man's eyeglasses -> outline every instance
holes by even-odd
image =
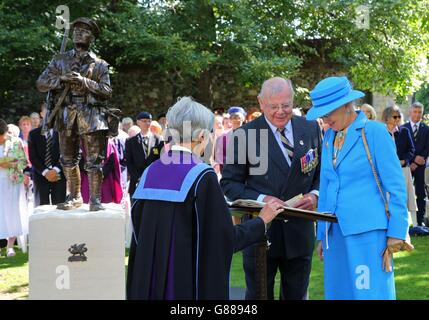
[[[396,120],[397,119],[401,119],[401,115],[396,115],[391,117]]]
[[[293,106],[293,104],[289,103],[291,104],[274,105],[268,105],[269,109],[274,112],[276,112],[280,110],[281,108],[284,112],[285,111],[292,108]]]

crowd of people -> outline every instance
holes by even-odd
[[[353,102],[364,95],[355,89],[344,99],[326,104],[326,97],[319,95],[318,90],[325,93],[333,86],[349,88],[348,80],[332,77],[325,80],[333,83],[319,83],[311,93],[313,105],[305,120],[301,110],[293,108],[293,87],[289,80],[275,77],[264,82],[258,97],[259,107],[245,108],[237,106],[211,111],[189,98],[183,98],[165,113],[155,118],[148,111],[142,111],[134,118],[125,116],[120,123],[119,134],[109,139],[102,165],[101,203],[137,202],[133,215],[134,238],[131,247],[128,286],[128,298],[229,298],[223,281],[228,272],[233,251],[243,250],[243,268],[246,275],[246,299],[256,299],[255,243],[261,236],[260,227],[249,217],[224,221],[228,214],[224,199],[252,199],[270,204],[260,214],[263,225],[272,222],[266,234],[270,242],[267,258],[267,273],[268,297],[273,300],[275,276],[279,270],[281,276],[280,299],[307,299],[314,242],[314,223],[302,219],[272,220],[286,200],[303,193],[303,198],[296,204],[297,208],[334,212],[339,220],[339,224],[317,223],[317,252],[325,264],[325,295],[331,299],[351,298],[390,299],[395,297],[393,274],[389,254],[379,257],[374,254],[405,239],[404,224],[411,234],[427,235],[425,179],[426,160],[429,154],[429,127],[422,121],[424,106],[416,101],[410,107],[409,122],[405,123],[401,109],[394,105],[384,109],[379,120],[373,107],[365,103],[357,109]],[[166,154],[193,152],[199,143],[205,146],[191,159],[197,163],[209,145],[209,161],[202,171],[210,169],[215,174],[216,182],[207,177],[200,182],[211,186],[208,190],[198,189],[192,180],[188,185],[193,187],[196,198],[205,199],[200,205],[203,212],[201,219],[207,219],[210,210],[221,218],[223,222],[207,220],[211,227],[227,234],[223,246],[232,249],[215,263],[210,254],[202,265],[207,267],[198,287],[175,291],[175,282],[148,289],[154,269],[146,270],[144,279],[140,273],[148,263],[145,251],[156,228],[170,225],[172,221],[164,221],[149,232],[141,220],[151,223],[144,201],[170,201],[169,196],[153,199],[145,189],[150,180],[146,169]],[[54,129],[42,131],[42,120],[46,113],[46,105],[42,104],[41,112],[21,117],[17,126],[0,119],[0,239],[6,239],[6,257],[13,257],[15,240],[28,233],[28,217],[36,205],[60,205],[71,190],[66,181],[61,163],[58,133]],[[260,145],[256,138],[256,149],[267,148],[269,157],[268,168],[264,174],[254,175],[250,170],[254,164],[248,156],[240,163],[236,135],[241,129],[247,136],[252,130],[269,132],[267,146]],[[373,290],[362,291],[351,286],[355,276],[349,273],[358,262],[373,269]],[[81,183],[79,187],[84,203],[90,202],[89,182],[85,168],[85,147],[79,150]],[[189,120],[193,130],[200,129],[208,135],[195,138],[193,131],[188,144],[183,143],[184,131],[178,128]],[[153,169],[161,180],[169,180],[179,168],[166,167]],[[366,157],[361,135],[366,135],[375,166],[373,171]],[[209,280],[214,271],[207,266],[223,263],[223,271],[218,271],[218,281]],[[368,197],[381,192],[388,195],[388,216],[384,218],[383,197]],[[212,244],[219,244],[220,239],[211,239],[205,244],[207,251],[214,250]],[[381,181],[382,192],[373,177],[376,173]],[[169,256],[160,251],[159,263]],[[193,281],[192,273],[180,282]],[[180,139],[176,142],[173,130],[178,130]],[[204,230],[205,236],[216,237],[211,231]],[[362,240],[371,245],[359,249]],[[159,202],[151,205],[162,210]],[[183,251],[183,255],[192,257],[192,253]],[[143,247],[139,237],[144,237]],[[168,247],[156,250],[172,250]],[[165,274],[174,277],[170,271]]]

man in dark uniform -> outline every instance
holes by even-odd
[[[52,102],[61,107],[52,117],[47,127],[53,127],[58,131],[59,135],[61,162],[70,193],[64,203],[58,204],[57,209],[70,210],[81,206],[83,201],[81,196],[80,187],[81,186],[79,165],[81,138],[87,155],[85,169],[88,173],[90,188],[90,211],[104,210],[101,204],[101,184],[103,180],[102,165],[106,152],[108,127],[105,103],[111,96],[112,92],[108,70],[109,66],[105,61],[95,56],[89,49],[91,44],[100,35],[100,29],[93,20],[86,18],[79,18],[71,24],[72,37],[74,45],[73,49],[55,57],[37,80],[37,86],[40,92],[51,91]]]
[[[294,204],[297,208],[313,210],[316,206],[318,198],[320,166],[319,165],[321,141],[320,129],[315,121],[311,122],[299,116],[293,116],[293,104],[294,92],[290,80],[275,77],[264,82],[258,99],[263,115],[235,131],[228,146],[226,162],[222,172],[221,186],[225,194],[230,200],[249,199],[267,202],[272,200],[280,204],[300,194],[304,197]],[[311,261],[315,238],[314,223],[305,219],[291,218],[286,221],[277,220],[273,221],[267,235],[271,244],[267,253],[267,293],[269,299],[274,299],[274,286],[276,274],[280,270],[280,298],[287,300],[299,300],[308,298],[307,292],[311,267]],[[243,264],[246,281],[246,299],[258,299],[257,276],[256,248],[251,246],[243,250]],[[255,156],[250,150],[252,143],[254,147],[253,152],[261,158],[258,166],[255,160]],[[246,142],[239,146],[240,136],[247,137]]]
[[[425,178],[426,160],[429,155],[429,127],[422,121],[424,109],[424,106],[418,102],[414,102],[410,108],[410,121],[403,125],[411,132],[413,138],[415,149],[414,157],[410,166],[411,171],[414,179],[415,191],[417,199],[418,212],[417,213],[417,220],[418,226],[425,226],[424,219],[426,212],[426,207]]]
[[[129,191],[131,198],[144,171],[151,163],[160,158],[160,154],[164,144],[164,142],[160,136],[151,133],[149,129],[152,119],[152,115],[148,112],[143,111],[138,114],[137,119],[137,124],[140,128],[141,132],[135,136],[126,140],[125,147],[125,155],[127,167],[130,177]]]

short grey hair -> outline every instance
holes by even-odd
[[[294,97],[294,91],[293,87],[292,82],[290,79],[286,79],[279,77],[274,77],[264,81],[261,87],[260,93],[258,95],[259,98],[264,98],[266,93],[269,92],[269,96],[276,94],[284,90],[285,86],[289,86],[290,89],[292,94],[292,97]]]
[[[397,114],[401,115],[401,112],[399,107],[395,105],[391,106],[389,106],[384,109],[381,117],[383,122],[387,123],[387,121],[394,115],[392,114],[399,113]]]
[[[129,123],[127,124],[132,124],[134,123],[132,118],[130,117],[126,117],[122,119],[122,124]]]
[[[424,108],[424,107],[422,103],[415,101],[417,102],[412,103],[410,107],[411,108],[417,108],[422,110],[423,112]]]
[[[179,99],[168,111],[166,117],[168,130],[168,134],[172,137],[174,142],[177,143],[197,141],[200,134],[208,134],[212,131],[214,123],[214,114],[207,108],[201,104],[195,101],[190,97],[185,96]]]

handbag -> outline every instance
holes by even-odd
[[[384,193],[380,182],[379,177],[375,168],[370,151],[368,145],[365,133],[365,128],[362,128],[362,136],[363,142],[368,160],[371,166],[372,170],[376,183],[381,195],[384,205],[386,214],[388,219],[390,219],[390,212],[388,206],[387,200]],[[411,251],[415,248],[411,243],[410,237],[407,231],[406,239],[402,243],[400,242],[393,246],[386,249],[392,253],[403,251]]]

